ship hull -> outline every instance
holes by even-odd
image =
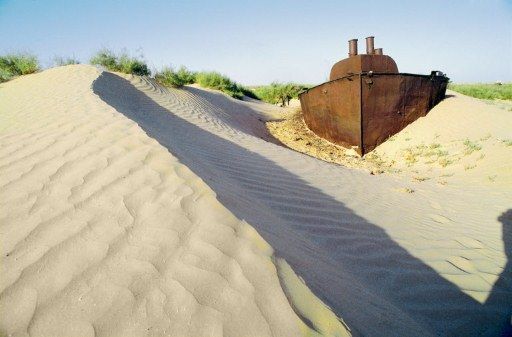
[[[420,117],[425,116],[429,110],[444,98],[448,81],[448,77],[436,75],[420,75],[400,73],[360,73],[339,78],[314,87],[303,93],[299,96],[305,122],[314,133],[336,144],[351,148],[361,155],[364,155]]]

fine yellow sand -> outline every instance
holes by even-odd
[[[81,65],[56,68],[0,84],[0,334],[11,336],[297,336],[350,336],[348,329],[303,283],[283,259],[275,260],[273,249],[248,223],[238,218],[218,201],[214,192],[194,173],[132,121],[102,100],[93,90],[102,73],[95,68]],[[114,83],[106,83],[106,90],[122,99],[128,93]],[[299,300],[307,295],[307,305]],[[140,113],[152,114],[148,108]]]
[[[110,76],[107,82],[115,81],[127,91],[132,91],[130,104],[117,102],[114,96],[103,94],[102,98],[116,105],[174,153],[213,188],[224,205],[247,220],[291,263],[311,288],[345,319],[354,333],[369,336],[496,335],[510,320],[512,268],[509,261],[512,254],[511,217],[512,191],[505,182],[487,183],[486,176],[476,184],[470,180],[443,184],[434,179],[418,180],[407,174],[390,174],[370,175],[365,171],[345,169],[290,150],[265,140],[268,134],[257,125],[277,116],[275,107],[261,102],[240,102],[219,93],[192,88],[181,90],[162,88],[150,80],[127,76],[125,82]],[[498,122],[481,121],[477,118],[492,117],[494,110],[471,118],[461,113],[461,122],[468,119],[466,127],[448,123],[448,115],[459,109],[470,109],[470,103],[449,107],[436,123],[448,135],[458,129],[463,137],[474,141],[474,135],[464,132],[465,127],[478,128],[486,124],[500,146],[511,117],[496,110]],[[511,156],[504,156],[499,164],[489,168],[508,172],[512,167]],[[149,106],[153,109],[152,121],[138,111]],[[136,99],[130,84],[148,96]],[[511,151],[506,146],[499,151]]]
[[[512,169],[511,160],[506,160],[512,156],[512,115],[502,102],[494,103],[465,96],[448,90],[447,98],[431,110],[428,115],[419,119],[362,158],[353,151],[329,142],[317,136],[306,127],[299,108],[293,109],[284,109],[279,117],[266,123],[270,133],[285,145],[295,150],[329,162],[337,163],[346,167],[363,169],[374,174],[388,174],[400,176],[415,181],[433,180],[442,185],[451,184],[465,185],[472,184],[490,186],[494,189],[509,189],[512,184]]]
[[[166,89],[147,78],[102,72],[85,65],[50,70],[0,85],[0,201],[3,290],[0,296],[0,322],[3,330],[21,335],[160,335],[293,336],[303,334],[343,335],[348,332],[336,316],[343,317],[355,336],[497,336],[509,322],[512,299],[512,191],[509,180],[512,163],[508,145],[510,118],[488,104],[457,96],[448,98],[426,117],[411,125],[393,140],[378,148],[377,168],[396,160],[384,174],[335,165],[284,147],[267,131],[264,122],[279,117],[281,109],[255,100],[238,101],[217,92],[193,87]],[[448,169],[456,170],[452,176],[442,177]],[[463,168],[477,161],[475,169]],[[443,156],[454,162],[445,164]],[[398,144],[397,149],[383,147]]]

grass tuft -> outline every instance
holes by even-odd
[[[464,152],[465,155],[469,155],[474,152],[477,151],[481,150],[482,148],[477,142],[473,142],[468,139],[466,139],[463,143],[465,147]]]
[[[269,103],[274,104],[281,104],[281,106],[289,105],[290,100],[294,98],[298,98],[298,95],[310,87],[306,85],[293,83],[283,83],[274,82],[269,85],[265,86],[261,86],[253,88],[254,93],[262,100]]]
[[[161,84],[166,86],[177,87],[182,87],[183,85],[195,83],[196,79],[196,75],[193,71],[189,71],[186,67],[182,66],[176,71],[171,67],[166,67],[161,70],[155,74],[155,79]]]
[[[146,75],[150,75],[151,72],[145,62],[140,58],[132,57],[125,53],[118,55],[107,49],[103,49],[99,51],[91,58],[90,63],[94,65],[99,65],[104,66],[107,70],[120,72],[142,76]]]
[[[155,78],[159,83],[165,86],[176,87],[182,87],[183,85],[196,83],[203,87],[222,91],[232,97],[237,99],[241,99],[245,96],[257,99],[259,98],[249,89],[237,83],[226,76],[219,73],[211,71],[195,72],[188,70],[186,67],[182,66],[177,71],[170,67],[166,67],[156,73]]]
[[[258,98],[252,91],[233,81],[228,77],[217,72],[198,72],[195,76],[196,81],[199,85],[203,87],[208,88],[219,90],[227,94],[232,97],[237,99],[241,99],[246,96],[253,98]]]
[[[439,163],[443,167],[449,165],[454,162],[454,159],[448,159],[449,154],[447,150],[444,150],[441,144],[437,143],[432,143],[428,145],[420,144],[413,147],[406,148],[403,153],[403,157],[407,165],[411,166],[417,162],[421,159],[424,159],[424,164],[430,164]]]
[[[4,82],[9,80],[17,76],[34,73],[39,70],[39,63],[36,57],[32,55],[28,54],[7,54],[9,55],[0,56],[0,82]]]
[[[90,59],[90,63],[94,65],[100,65],[111,71],[119,71],[118,59],[116,55],[111,51],[107,49],[103,49],[99,51]]]
[[[454,161],[452,159],[448,158],[440,158],[438,161],[439,165],[444,168],[445,167],[453,163]]]

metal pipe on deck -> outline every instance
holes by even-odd
[[[370,37],[366,37],[366,53],[369,55],[373,55],[374,53],[374,37],[372,36],[368,36]]]
[[[348,41],[349,43],[349,57],[356,56],[358,53],[358,44],[357,46],[358,39],[352,39]]]

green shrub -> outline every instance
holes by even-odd
[[[264,101],[272,104],[276,104],[280,103],[282,106],[289,105],[290,100],[293,98],[297,98],[300,93],[308,89],[309,86],[301,84],[291,83],[287,83],[283,84],[276,82],[274,82],[267,86],[262,86],[254,88],[253,90],[258,97]]]
[[[150,71],[144,61],[138,58],[132,57],[125,53],[123,53],[119,56],[107,49],[102,49],[93,56],[90,61],[91,64],[104,66],[107,70],[114,71],[143,76],[144,75],[150,75]]]
[[[512,83],[496,84],[457,84],[449,83],[448,88],[452,90],[463,94],[469,96],[482,99],[493,99],[512,100]]]
[[[171,67],[165,67],[155,75],[155,79],[164,86],[179,87],[188,84],[196,83],[205,88],[209,88],[219,90],[236,99],[241,99],[246,96],[256,99],[259,99],[253,91],[233,81],[228,77],[217,72],[195,72],[188,70],[186,67],[182,66],[176,71]]]
[[[0,83],[5,82],[11,79],[13,76],[8,70],[3,68],[0,65]]]
[[[141,76],[145,76],[150,75],[150,71],[144,61],[136,58],[135,57],[131,57],[123,53],[119,58],[119,71],[125,73],[129,74],[133,74]]]
[[[167,86],[176,87],[180,87],[184,85],[189,84],[195,83],[196,79],[196,75],[193,71],[189,71],[186,67],[182,66],[176,71],[171,67],[166,67],[159,72],[155,75],[155,79],[160,83]]]
[[[197,72],[195,78],[196,76],[196,83],[203,87],[208,88],[219,90],[227,94],[232,97],[238,99],[242,99],[245,95],[254,98],[258,98],[250,90],[238,84],[227,77],[217,72]]]
[[[16,76],[34,73],[39,70],[39,64],[37,59],[35,56],[27,54],[8,54],[10,55],[0,56],[0,82],[4,82]]]
[[[112,52],[111,51],[106,49],[103,49],[99,51],[90,59],[90,63],[94,65],[100,65],[105,67],[106,69],[114,71],[119,71],[117,56]]]
[[[68,58],[59,57],[55,57],[54,60],[55,67],[56,66],[64,66],[69,65],[80,64],[80,62],[76,59],[68,57]]]

